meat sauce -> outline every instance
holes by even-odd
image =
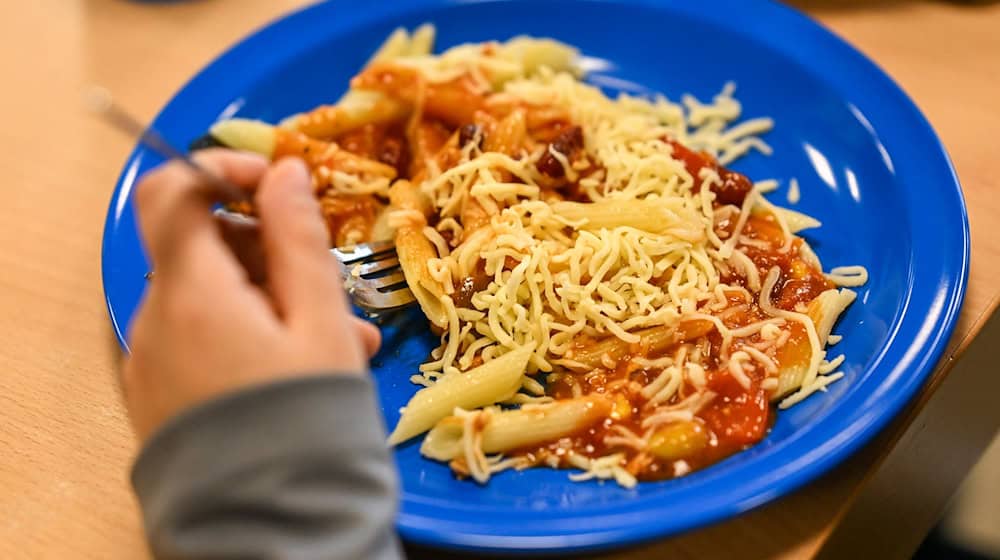
[[[479,265],[470,276],[462,279],[458,282],[455,293],[451,296],[456,307],[461,308],[472,308],[471,299],[474,294],[483,290],[488,286],[491,280],[490,276],[486,274],[485,269],[480,261]]]
[[[696,152],[671,139],[664,139],[673,148],[672,156],[684,163],[686,171],[695,178],[694,193],[701,189],[699,179],[701,170],[707,168],[716,172],[721,180],[721,184],[712,184],[711,189],[716,195],[715,204],[729,204],[740,206],[753,186],[752,182],[745,176],[722,166],[709,154],[702,152]]]
[[[582,129],[578,126],[572,126],[561,130],[549,145],[536,165],[540,172],[553,178],[562,178],[565,173],[563,166],[551,151],[555,151],[571,159],[575,152],[583,147]]]
[[[614,416],[560,441],[516,451],[511,455],[521,455],[534,462],[545,463],[555,457],[563,466],[567,448],[590,459],[624,451],[631,462],[626,468],[634,472],[639,480],[656,480],[670,478],[711,465],[760,441],[766,434],[772,422],[772,415],[767,391],[760,387],[761,378],[751,376],[752,381],[750,389],[746,390],[725,371],[710,371],[707,375],[709,389],[717,394],[714,400],[696,415],[696,421],[689,426],[704,435],[706,444],[690,448],[690,453],[665,460],[648,453],[640,454],[630,448],[606,443],[605,438],[619,434],[616,426],[624,427],[634,434],[641,435],[645,430],[642,425],[645,400],[639,393],[620,389],[624,381],[634,381],[645,386],[657,373],[642,370],[629,372],[621,365],[614,370],[588,376],[584,384],[584,393],[608,394],[613,401]],[[548,387],[549,394],[558,399],[573,397],[572,386],[564,378]],[[678,460],[683,460],[682,473],[674,463]]]
[[[655,480],[671,478],[708,466],[750,447],[762,440],[772,425],[774,416],[770,401],[770,392],[763,387],[764,371],[759,367],[747,372],[751,385],[746,389],[732,376],[718,358],[723,339],[715,329],[694,343],[705,344],[710,350],[705,360],[707,388],[717,396],[695,415],[695,421],[681,427],[687,431],[680,439],[670,433],[663,437],[675,437],[674,445],[685,454],[664,458],[615,443],[609,445],[604,438],[621,434],[620,426],[639,436],[646,432],[642,425],[647,401],[637,390],[651,382],[660,372],[639,369],[630,362],[639,350],[618,360],[616,367],[599,369],[583,374],[565,373],[547,387],[547,393],[558,399],[574,398],[574,385],[584,394],[607,394],[614,404],[614,416],[561,440],[515,452],[538,464],[555,463],[567,467],[567,450],[592,458],[625,451],[628,461],[626,468],[641,480]],[[738,244],[758,268],[763,278],[774,265],[781,271],[771,302],[780,309],[793,310],[807,304],[833,284],[803,260],[800,250],[802,241],[797,239],[786,248],[782,230],[772,214],[756,213],[749,218],[742,232],[747,238],[767,242],[768,248]],[[768,318],[755,302],[745,301],[742,291],[729,291],[730,310],[723,321],[727,327],[735,328]],[[801,325],[792,322],[788,340],[775,356],[778,366],[801,363],[808,355],[805,332]],[[760,334],[734,341],[730,351],[737,351],[742,345],[760,342]],[[738,285],[746,283],[743,278],[733,274],[723,282]],[[689,395],[679,391],[667,404],[674,404]],[[678,349],[674,346],[657,355],[670,355]],[[582,339],[578,343],[584,345],[594,342]]]
[[[763,388],[764,374],[760,367],[746,373],[751,381],[747,389],[732,376],[719,358],[722,338],[714,329],[694,342],[709,349],[703,362],[706,367],[706,387],[717,396],[684,427],[688,432],[675,438],[680,455],[664,457],[642,452],[619,443],[606,444],[606,438],[628,432],[642,436],[647,401],[638,390],[653,381],[660,372],[641,369],[630,360],[641,353],[639,347],[618,359],[614,366],[583,373],[565,373],[547,386],[547,394],[558,399],[573,398],[576,392],[608,395],[614,408],[612,416],[565,439],[512,452],[540,464],[553,462],[565,466],[568,450],[593,458],[624,451],[629,461],[627,468],[643,481],[670,478],[708,466],[761,441],[773,422],[769,391]],[[433,118],[435,104],[428,104],[428,115],[411,134],[415,144],[409,145],[407,133],[399,123],[392,125],[370,124],[332,139],[345,151],[392,166],[401,178],[420,174],[422,158],[433,154],[454,133],[458,147],[477,139],[482,144],[486,131],[475,122],[475,103],[465,123],[445,122]],[[781,271],[770,300],[777,308],[796,311],[833,285],[803,257],[801,240],[797,239],[786,245],[784,233],[774,216],[764,212],[751,215],[740,233],[739,248],[753,261],[762,280],[774,266]],[[576,182],[567,181],[562,163],[549,152],[553,149],[573,162],[585,157],[582,129],[556,118],[532,130],[532,141],[546,148],[536,167],[551,185],[543,184],[545,195],[555,199],[588,200]],[[706,168],[717,173],[722,182],[712,185],[716,208],[725,205],[742,206],[753,184],[746,176],[721,166],[710,154],[694,151],[675,141],[664,137],[673,155],[695,179],[695,192],[701,187],[700,174]],[[352,227],[370,231],[382,202],[371,196],[337,196],[337,202],[323,207],[335,243]],[[744,301],[740,291],[730,297],[731,309],[724,321],[732,329],[766,318],[755,302]],[[458,281],[452,297],[457,307],[471,308],[472,295],[486,288],[491,278],[480,268]],[[465,85],[457,82],[435,92],[434,101],[441,107],[467,95]],[[801,348],[806,335],[800,325],[791,324],[787,348]],[[746,287],[746,279],[733,267],[722,274],[721,282]],[[726,238],[734,234],[735,217],[718,222],[717,231]],[[778,365],[803,358],[790,351],[777,352]],[[759,333],[734,342],[732,350],[761,341]],[[591,161],[580,171],[581,178],[600,169]],[[682,389],[668,404],[687,398]],[[677,345],[660,351],[660,356],[674,353]],[[382,83],[383,88],[393,89],[398,83]],[[372,74],[369,79],[389,79]],[[578,344],[594,343],[581,339]]]
[[[738,243],[738,247],[745,253],[756,266],[759,275],[762,281],[773,267],[778,266],[780,273],[771,296],[772,304],[781,309],[793,311],[813,300],[822,292],[835,287],[833,283],[807,261],[802,254],[803,242],[800,238],[793,239],[788,247],[784,247],[785,239],[784,234],[776,218],[770,213],[759,212],[751,214],[740,235],[751,240],[767,243],[765,248],[754,244]],[[723,274],[721,280],[726,283],[745,286],[745,278],[730,270],[730,274]],[[720,229],[732,235],[734,217],[723,221],[719,225]]]
[[[409,157],[408,148],[402,127],[398,125],[392,126],[368,124],[346,133],[338,139],[338,143],[341,148],[354,154],[386,164],[396,169],[398,174],[403,175],[408,167]]]
[[[372,228],[380,205],[372,195],[360,195],[346,196],[329,197],[322,199],[322,207],[323,215],[335,246],[342,246],[349,245],[353,239],[366,239],[370,237]]]

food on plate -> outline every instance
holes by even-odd
[[[584,81],[586,61],[573,47],[551,40],[525,37],[457,46],[432,55],[434,28],[425,25],[412,32],[396,30],[355,78],[341,100],[291,117],[276,125],[239,119],[217,122],[210,134],[222,144],[279,158],[290,154],[306,160],[335,246],[394,239],[406,281],[442,341],[412,379],[422,387],[404,409],[389,442],[398,445],[426,432],[420,452],[482,483],[499,470],[543,466],[578,469],[573,479],[612,479],[629,488],[638,481],[679,477],[751,446],[765,437],[777,408],[791,406],[842,377],[843,356],[827,358],[834,322],[856,297],[849,288],[866,283],[868,273],[861,267],[838,267],[826,273],[800,231],[821,226],[814,218],[773,204],[762,195],[770,183],[756,183],[727,165],[751,151],[771,153],[761,136],[774,125],[768,118],[740,120],[741,108],[729,84],[708,104],[685,95],[678,104],[661,97],[610,96]],[[250,204],[232,209],[252,213]]]

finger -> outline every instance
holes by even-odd
[[[326,324],[332,321],[342,321],[349,313],[336,264],[329,253],[329,235],[313,193],[308,172],[301,160],[286,158],[270,169],[264,176],[256,196],[263,245],[267,261],[266,265],[269,290],[279,310],[289,324],[300,322],[311,325]]]
[[[135,204],[142,235],[156,268],[161,269],[170,262],[171,258],[186,241],[213,227],[209,211],[214,201],[208,194],[201,176],[181,162],[174,161],[161,166],[144,177],[136,187]],[[267,164],[259,158],[221,150],[199,156],[198,162],[210,171],[242,185],[250,185],[261,176]]]
[[[238,151],[222,148],[212,148],[199,151],[192,155],[192,159],[207,171],[225,179],[234,184],[249,189],[255,189],[268,168],[268,160],[259,154]]]
[[[170,162],[145,175],[137,186],[135,196],[135,207],[143,240],[156,269],[160,275],[177,246],[183,242],[185,237],[195,234],[200,221],[208,223],[211,203],[198,192],[200,182],[195,174],[178,162]]]
[[[258,286],[264,286],[266,282],[266,260],[260,238],[260,231],[256,224],[216,214],[216,220],[223,240],[246,272],[248,281]]]
[[[379,350],[381,343],[381,334],[378,328],[366,321],[356,316],[351,315],[350,320],[365,350],[366,354],[369,358],[373,357]]]

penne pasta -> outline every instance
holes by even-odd
[[[384,241],[389,241],[394,239],[396,230],[389,223],[390,212],[386,211],[382,211],[377,213],[371,229],[371,242]]]
[[[366,180],[383,179],[382,190],[388,190],[388,181],[395,178],[396,170],[391,166],[360,156],[339,148],[336,144],[316,139],[299,132],[276,127],[261,122],[244,119],[229,119],[215,124],[210,130],[211,135],[228,147],[239,150],[255,152],[272,159],[278,159],[285,156],[296,156],[302,158],[313,171],[317,188],[335,185],[335,173],[339,172],[362,181]]]
[[[836,321],[846,309],[856,298],[856,293],[848,289],[832,289],[822,293],[808,304],[806,313],[813,321],[816,326],[817,335],[822,346],[826,346],[829,336]]]
[[[394,30],[377,50],[373,54],[365,65],[367,67],[375,63],[387,61],[411,54],[411,50],[412,41],[409,32],[404,28],[401,27]]]
[[[398,259],[408,285],[428,319],[435,325],[443,329],[448,326],[448,311],[446,305],[442,300],[445,295],[442,285],[432,277],[427,263],[439,256],[436,249],[422,232],[429,209],[429,201],[409,181],[397,181],[389,191],[391,203],[389,221],[389,226],[395,229],[395,241]],[[404,219],[398,224],[392,223],[393,215],[401,215]]]
[[[410,110],[406,105],[375,91],[368,91],[349,89],[336,104],[320,106],[307,113],[294,115],[281,122],[282,127],[297,130],[311,137],[328,140],[370,124],[382,124],[394,122],[406,116]],[[421,25],[411,36],[404,28],[397,28],[375,52],[364,67],[386,62],[403,57],[428,54],[433,46],[434,28],[431,24]]]
[[[661,459],[672,461],[682,460],[702,451],[710,444],[708,431],[700,423],[690,420],[682,420],[668,425],[654,432],[648,443],[648,448],[651,453]]]
[[[388,192],[391,205],[394,210],[410,210],[415,211],[424,216],[430,216],[433,211],[432,205],[432,201],[415,186],[412,182],[405,180],[400,180],[395,182]]]
[[[396,427],[388,439],[389,445],[397,445],[428,430],[440,420],[452,413],[455,408],[473,409],[509,399],[518,391],[529,358],[534,350],[534,345],[528,345],[509,352],[465,373],[458,373],[444,376],[433,385],[417,392],[407,404]]]
[[[485,137],[483,144],[483,151],[502,153],[513,156],[518,155],[524,147],[527,136],[527,127],[526,114],[524,110],[519,109],[513,111],[501,119]]]
[[[273,157],[277,140],[277,131],[272,125],[259,121],[244,119],[229,119],[215,123],[210,129],[210,135],[226,146],[233,149],[257,153],[269,157]]]
[[[502,411],[498,409],[488,411],[477,427],[481,432],[481,452],[489,454],[506,452],[539,444],[575,434],[608,417],[612,404],[606,398],[596,395],[513,410]],[[463,447],[464,420],[454,415],[441,419],[428,434],[421,447],[421,454],[434,459],[449,461],[462,455],[465,451]]]
[[[443,60],[469,59],[484,72],[494,92],[501,90],[506,83],[516,79],[537,75],[545,69],[557,72],[579,73],[576,63],[579,55],[577,49],[557,41],[524,36],[519,36],[502,43],[493,43],[490,53],[484,56],[480,45],[459,45],[440,55]]]
[[[409,113],[409,108],[404,104],[392,98],[375,91],[365,91],[351,90],[335,105],[325,105],[282,122],[284,127],[296,130],[310,137],[320,139],[332,139],[367,125],[376,125],[392,123],[401,119]]]
[[[684,95],[677,104],[663,97],[609,96],[581,80],[580,64],[592,64],[569,45],[532,37],[459,45],[433,55],[436,28],[427,24],[414,30],[396,29],[379,47],[339,101],[287,118],[280,127],[239,118],[216,123],[210,133],[225,145],[272,157],[297,156],[309,165],[319,204],[335,245],[393,239],[404,279],[440,342],[410,381],[425,386],[407,404],[388,441],[395,445],[428,431],[420,452],[483,484],[498,470],[541,465],[582,469],[573,480],[612,479],[629,488],[638,481],[683,476],[758,442],[767,435],[774,410],[793,405],[842,378],[850,356],[825,359],[832,327],[856,297],[850,289],[867,283],[865,267],[847,266],[824,272],[817,254],[798,233],[822,225],[810,216],[777,206],[762,195],[778,183],[753,180],[725,166],[749,151],[771,152],[762,136],[774,123],[766,117],[741,120],[734,84],[726,84],[710,103]],[[230,210],[254,212],[249,202]]]
[[[422,234],[421,228],[409,226],[403,226],[396,229],[395,239],[398,258],[408,285],[413,293],[426,316],[433,324],[441,328],[448,327],[448,311],[442,300],[445,294],[443,289],[438,282],[434,280],[428,269],[428,262],[432,259],[437,258],[436,250],[429,240]]]
[[[772,392],[770,397],[771,401],[777,401],[800,388],[809,370],[812,349],[806,337],[798,325],[793,325],[792,330],[793,336],[777,353],[777,359],[780,365],[779,371],[776,377],[777,385]]]
[[[313,171],[317,188],[328,186],[336,186],[335,173],[339,172],[361,181],[369,181],[373,179],[382,179],[384,186],[381,191],[388,191],[389,181],[395,178],[397,173],[395,168],[377,161],[356,155],[339,147],[336,143],[326,142],[309,137],[304,134],[275,128],[276,134],[273,159],[289,156],[301,157]]]
[[[417,70],[397,63],[389,62],[377,62],[355,77],[350,84],[353,90],[376,91],[411,107],[420,103],[424,114],[439,119],[452,126],[459,126],[474,122],[475,113],[483,108],[483,100],[482,91],[471,77],[463,75],[448,81],[439,83],[428,83]]]
[[[423,24],[415,30],[410,39],[409,49],[406,54],[408,56],[426,56],[431,54],[434,45],[436,30],[434,26],[430,24]]]
[[[523,68],[523,75],[529,76],[539,72],[543,67],[555,72],[565,71],[576,72],[575,63],[579,55],[578,50],[570,46],[551,39],[541,39],[524,36],[518,36],[504,43],[498,54],[499,57],[514,60]]]
[[[569,113],[563,108],[545,104],[528,103],[512,98],[506,98],[502,96],[496,96],[486,99],[486,112],[495,119],[501,119],[515,111],[524,111],[526,126],[529,132],[537,139],[547,141],[553,140],[558,134],[563,126],[570,120]]]
[[[805,240],[801,240],[799,248],[799,253],[804,262],[805,262],[814,269],[821,270],[822,268],[819,258],[812,249],[810,245]]]
[[[418,121],[408,127],[407,134],[409,143],[411,160],[409,172],[411,176],[418,177],[424,174],[428,166],[437,164],[435,157],[444,150],[446,146],[453,147],[457,145],[457,140],[451,141],[452,134],[438,123]]]
[[[801,388],[808,373],[812,349],[803,333],[793,330],[793,336],[785,346],[778,351],[777,359],[781,366],[777,377],[778,384],[772,395],[771,400],[778,400]],[[812,320],[821,347],[826,345],[832,329],[838,318],[855,299],[857,294],[847,289],[831,289],[821,293],[818,297],[811,301],[807,307],[806,315]]]

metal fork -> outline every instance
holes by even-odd
[[[125,109],[118,105],[108,90],[98,86],[90,86],[83,91],[82,99],[88,109],[95,115],[100,117],[108,124],[127,135],[137,137],[139,142],[168,159],[180,161],[200,176],[213,191],[218,199],[225,202],[235,202],[249,200],[250,193],[226,180],[207,170],[186,154],[175,148],[156,130],[145,124]]]
[[[396,310],[410,305],[417,300],[407,286],[392,242],[377,242],[357,245],[349,248],[335,248],[330,250],[337,260],[345,285],[355,304],[370,316]],[[138,137],[140,142],[167,158],[181,161],[201,176],[209,186],[214,188],[218,199],[228,202],[246,200],[249,193],[206,170],[187,155],[173,147],[155,130],[145,125],[126,110],[116,104],[110,93],[105,89],[94,86],[85,91],[83,100],[91,111],[122,132]],[[255,226],[257,222],[255,218],[219,209],[215,213],[218,218]],[[153,279],[153,271],[145,273],[146,280]]]
[[[347,289],[354,303],[368,314],[382,313],[407,307],[415,302],[416,298],[408,287],[396,251],[395,243],[388,241],[381,241],[347,247],[333,248],[331,252],[337,260]]]
[[[335,257],[346,289],[355,304],[370,316],[397,310],[409,306],[417,300],[407,285],[396,251],[395,243],[389,241],[381,241],[345,247],[330,248],[330,253]],[[220,219],[245,224],[256,227],[258,222],[256,218],[220,208],[213,213]]]

